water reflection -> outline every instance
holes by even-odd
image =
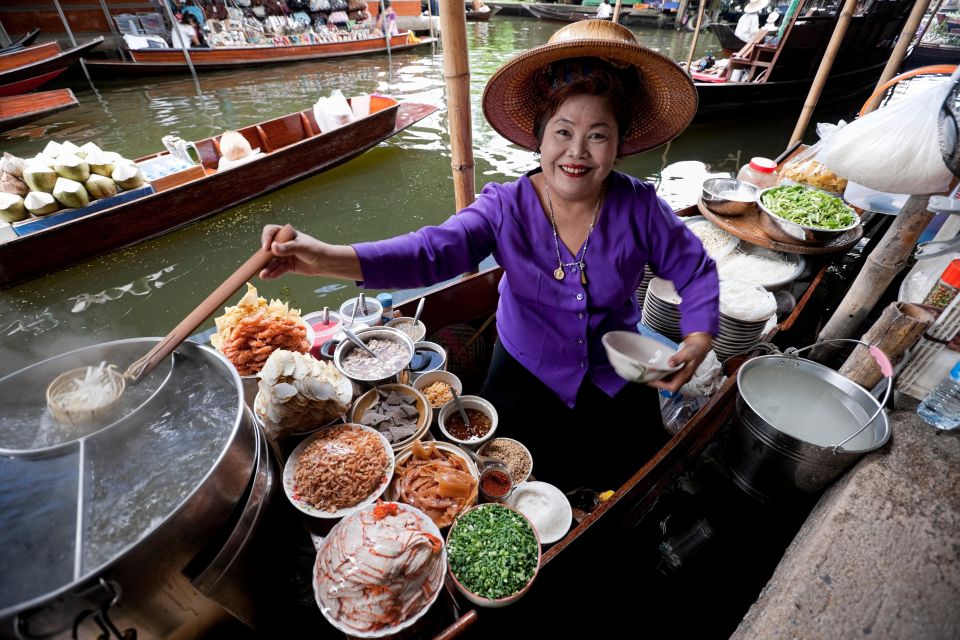
[[[166,133],[195,140],[309,107],[320,96],[340,88],[346,95],[375,92],[441,106],[441,110],[347,164],[158,239],[87,262],[0,293],[0,326],[17,330],[0,332],[0,373],[17,369],[57,350],[119,338],[165,334],[256,249],[264,222],[290,222],[327,241],[347,243],[380,238],[441,222],[453,212],[454,204],[444,101],[443,66],[439,48],[424,48],[392,55],[392,65],[381,55],[200,75],[201,96],[189,76],[131,79],[79,79],[73,87],[81,106],[0,136],[0,149],[20,155],[35,156],[49,138],[95,143],[133,158],[155,152]],[[676,176],[733,172],[752,155],[774,156],[785,146],[800,108],[769,112],[741,122],[694,125],[670,144],[648,153],[618,161],[619,170],[657,182],[673,204],[690,204],[691,193]],[[486,81],[497,68],[516,53],[546,41],[560,24],[497,16],[492,22],[468,24],[471,67],[471,93],[477,191],[487,182],[509,180],[536,166],[535,156],[512,145],[491,130],[482,116],[481,97]],[[306,311],[336,304],[355,292],[353,283],[291,276],[276,282],[257,284],[263,296],[282,297]],[[640,41],[674,58],[685,58],[692,33],[636,28]],[[698,54],[718,47],[710,34],[701,37]],[[817,118],[833,121],[850,111],[843,107],[833,113],[817,111]]]

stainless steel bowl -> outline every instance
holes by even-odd
[[[838,229],[828,229],[820,227],[812,227],[793,222],[779,216],[766,207],[762,202],[763,195],[773,188],[760,191],[757,202],[762,213],[761,218],[761,226],[765,233],[773,239],[789,243],[799,243],[811,245],[818,245],[825,244],[837,237],[859,226],[860,222],[859,217],[853,209],[848,207],[854,215],[855,221],[852,225]]]
[[[705,205],[714,213],[725,216],[740,216],[756,210],[759,189],[751,184],[728,178],[714,178],[704,181],[702,188],[702,199]]]
[[[347,372],[343,366],[343,361],[352,350],[358,348],[349,340],[344,340],[339,343],[334,353],[334,365],[343,375],[358,383],[369,385],[373,383],[397,382],[407,384],[409,377],[408,372],[409,362],[414,353],[414,343],[406,334],[397,329],[382,327],[360,329],[356,333],[357,337],[365,343],[373,339],[388,340],[402,344],[407,350],[410,356],[403,367],[383,378],[378,379],[358,377]]]

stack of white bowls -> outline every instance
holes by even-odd
[[[713,343],[713,348],[717,356],[722,360],[738,353],[747,351],[759,342],[764,334],[766,326],[776,313],[776,302],[773,294],[756,284],[739,281],[721,281],[720,286],[720,325],[719,332]],[[650,282],[644,302],[642,320],[645,325],[676,342],[682,341],[679,306],[681,299],[670,281],[655,276]]]
[[[654,274],[647,265],[644,270],[644,274],[636,292],[636,295],[638,306],[642,309],[644,305],[646,294],[650,281],[654,276]]]

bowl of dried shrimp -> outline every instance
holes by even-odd
[[[458,515],[477,502],[479,478],[479,473],[474,461],[456,445],[442,442],[430,442],[422,443],[418,440],[410,447],[397,455],[394,477],[386,494],[389,499],[396,500],[421,509],[441,529],[450,526]]]
[[[324,428],[308,437],[295,448],[284,466],[283,475],[284,490],[291,503],[300,511],[311,516],[324,519],[342,518],[373,503],[385,492],[393,476],[395,465],[393,452],[387,439],[374,429],[359,424],[345,423]]]
[[[384,502],[367,506],[346,517],[333,527],[319,548],[313,572],[314,597],[324,617],[340,631],[350,637],[377,638],[394,635],[412,626],[430,609],[442,590],[447,565],[446,546],[436,525],[420,510],[402,503]]]

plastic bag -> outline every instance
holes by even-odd
[[[726,378],[723,374],[721,363],[712,349],[698,367],[691,379],[681,388],[681,392],[686,396],[710,397],[719,390]]]
[[[826,123],[817,124],[817,133],[820,140],[792,158],[782,167],[779,173],[780,179],[811,186],[836,195],[842,195],[847,185],[848,181],[838,175],[818,159],[824,147],[825,143],[836,131],[845,126],[846,122],[841,120],[837,125]]]
[[[340,90],[334,90],[329,98],[320,97],[313,108],[314,115],[321,132],[325,133],[341,127],[354,121],[354,115],[348,102]]]
[[[953,177],[942,158],[939,146],[939,115],[941,106],[946,96],[953,89],[953,82],[945,80],[928,89],[906,97],[862,117],[839,130],[824,143],[824,147],[818,158],[839,175],[873,189],[886,192],[916,194],[940,193],[947,189]]]

